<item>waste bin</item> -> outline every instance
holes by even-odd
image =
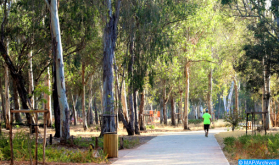
[[[118,137],[117,133],[105,133],[104,136],[104,152],[107,153],[109,158],[117,158],[118,156]]]

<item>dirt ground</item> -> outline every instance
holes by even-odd
[[[231,165],[238,165],[238,160],[231,159],[233,158],[231,156],[228,152],[224,151],[224,148],[223,139],[227,137],[238,137],[246,134],[246,131],[247,130],[242,129],[244,130],[238,130],[225,132],[221,132],[217,134],[215,134],[215,137],[220,146],[223,151],[224,154],[228,160],[230,164]],[[274,134],[279,133],[279,128],[277,127],[275,128],[273,128],[268,131],[267,130],[267,134]],[[257,130],[256,134],[259,134],[264,135],[265,133],[264,131],[258,132]],[[251,134],[253,133],[249,130],[247,133],[247,134]]]

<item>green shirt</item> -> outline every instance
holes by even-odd
[[[204,118],[204,124],[210,124],[210,121],[211,115],[207,113],[206,113],[204,114],[203,114],[202,118]]]

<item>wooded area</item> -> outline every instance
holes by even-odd
[[[64,141],[70,139],[70,123],[76,126],[78,122],[82,122],[84,131],[93,125],[97,125],[102,121],[101,136],[106,132],[115,132],[117,128],[117,120],[124,125],[128,135],[140,134],[140,130],[145,130],[144,114],[149,114],[149,109],[160,114],[160,123],[166,125],[174,125],[181,124],[185,130],[189,129],[188,120],[201,118],[203,113],[207,108],[214,119],[226,118],[229,114],[233,114],[234,118],[245,118],[245,112],[268,112],[264,120],[268,128],[275,126],[278,121],[277,113],[279,106],[279,86],[278,75],[279,47],[278,43],[279,32],[278,1],[250,1],[210,0],[205,1],[195,0],[182,1],[178,0],[84,0],[80,1],[72,0],[5,0],[0,2],[1,37],[0,42],[0,71],[1,121],[9,130],[11,117],[10,109],[49,109],[47,123],[49,127],[54,125],[57,137]],[[27,112],[25,117],[21,113],[16,113],[15,122],[21,123],[26,120],[29,124],[34,123],[34,118]],[[99,121],[99,115],[111,116]],[[33,126],[33,132],[38,128]]]

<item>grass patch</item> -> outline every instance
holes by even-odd
[[[189,119],[188,122],[190,124],[198,124],[203,123],[203,119]]]
[[[150,129],[154,130],[155,128],[155,126],[153,125],[146,125],[146,129]]]
[[[140,144],[139,138],[138,137],[134,139],[124,139],[123,142],[123,146],[125,149],[129,149],[133,148],[138,145]],[[121,142],[117,143],[120,144],[120,143]],[[120,141],[120,138],[119,139]],[[119,146],[120,148],[120,145]]]
[[[224,143],[225,145],[224,150],[228,152],[231,156],[232,158],[236,160],[241,159],[272,159],[279,158],[279,134],[271,135],[273,134],[269,134],[267,135],[244,135],[237,138],[232,137],[228,137],[224,138]]]
[[[89,148],[84,150],[70,148],[66,148],[62,146],[58,146],[52,145],[54,146],[47,146],[45,151],[46,157],[46,162],[63,162],[82,163],[86,163],[95,162],[93,163],[108,162],[107,157],[105,153],[104,154],[102,150],[99,150],[99,157],[93,157],[94,153],[89,151]],[[31,156],[32,160],[36,159],[35,158],[35,140],[34,138],[30,138],[26,133],[21,132],[17,133],[16,133],[13,139],[13,143],[14,159],[17,161],[29,161]],[[9,137],[4,135],[0,135],[0,160],[9,160],[11,159],[10,154],[10,150]],[[42,144],[38,144],[38,161],[42,161],[43,155],[43,153]],[[83,143],[81,143],[81,146],[88,147]],[[81,139],[80,138],[79,141],[75,141],[80,143]],[[90,144],[89,142],[88,145]]]

